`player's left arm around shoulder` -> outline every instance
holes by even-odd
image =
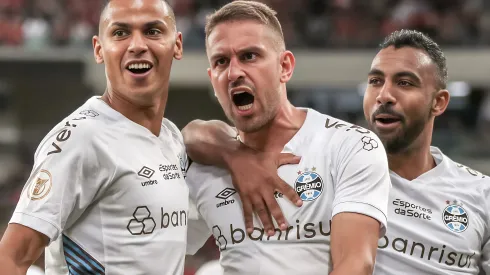
[[[380,224],[377,220],[362,214],[345,212],[335,215],[332,220],[331,239],[331,251],[333,266],[333,272],[329,275],[343,275],[347,274],[358,275],[365,275],[372,274],[374,267]]]

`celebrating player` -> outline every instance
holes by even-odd
[[[456,163],[442,153],[437,147],[430,147],[435,117],[443,114],[449,102],[449,93],[446,89],[447,75],[446,59],[439,46],[428,37],[416,31],[403,30],[395,32],[386,38],[373,61],[368,78],[368,85],[364,99],[364,110],[369,126],[382,140],[387,152],[391,174],[392,187],[390,194],[388,228],[386,235],[379,240],[375,271],[375,275],[408,274],[490,274],[489,214],[490,181],[488,177],[463,165]],[[198,144],[203,143],[218,150],[226,150],[218,146],[226,141],[232,142],[232,136],[228,134],[231,128],[220,122],[195,122],[189,125],[188,132],[207,131],[207,138],[194,139],[189,151],[201,159],[203,154],[195,154]],[[237,166],[242,166],[242,174],[235,174],[235,181],[238,186],[247,185],[250,190],[256,185],[271,185],[266,181],[249,181],[243,176],[253,172],[256,179],[264,172],[256,169],[256,157],[244,150],[240,150]],[[217,138],[221,142],[214,144],[213,138]]]
[[[221,264],[226,274],[371,274],[374,264],[377,242],[380,236],[384,236],[389,187],[390,187],[386,154],[382,144],[370,131],[309,109],[295,108],[287,99],[286,84],[292,76],[295,64],[294,55],[285,46],[282,30],[273,10],[261,3],[250,1],[235,1],[224,6],[209,17],[206,26],[206,46],[210,66],[208,73],[218,99],[225,113],[239,131],[239,139],[246,145],[258,151],[273,152],[285,152],[303,156],[299,164],[286,165],[279,168],[279,175],[294,188],[304,203],[300,209],[283,198],[281,193],[276,193],[277,200],[285,214],[289,227],[280,224],[268,232],[255,218],[253,230],[248,235],[242,215],[242,203],[233,187],[231,175],[225,170],[217,167],[192,164],[187,174],[190,193],[200,216],[200,220],[189,223],[188,249],[190,253],[197,251],[212,232],[221,250]],[[215,146],[199,150],[214,150]],[[198,136],[204,133],[194,132]]]
[[[416,31],[402,30],[389,35],[381,45],[381,49],[373,60],[368,77],[368,85],[364,98],[364,112],[370,128],[380,137],[387,151],[393,187],[390,194],[388,231],[384,238],[380,239],[375,274],[490,274],[489,258],[490,254],[489,210],[490,179],[480,173],[453,161],[442,153],[437,147],[430,147],[435,117],[444,113],[449,101],[449,93],[446,89],[447,73],[446,61],[443,53],[438,45],[428,37]]]
[[[178,156],[184,157],[185,152],[181,135],[175,125],[163,117],[167,100],[170,70],[173,60],[182,58],[182,36],[176,29],[174,16],[170,6],[161,0],[110,0],[100,16],[99,35],[93,38],[95,61],[106,65],[107,89],[102,97],[93,97],[54,127],[41,142],[35,154],[35,164],[9,225],[0,244],[0,274],[25,274],[27,269],[39,256],[46,246],[46,274],[182,274],[185,256],[188,206],[188,189],[185,183]]]

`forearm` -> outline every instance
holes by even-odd
[[[345,259],[336,265],[334,263],[334,268],[330,275],[372,275],[374,268],[374,261],[368,260],[370,259],[362,260],[356,256],[352,256]]]
[[[209,121],[195,120],[185,126],[182,132],[184,138],[184,142],[186,146],[187,153],[192,160],[207,165],[214,165],[227,168],[227,158],[240,148],[240,142],[235,139],[236,133],[234,129],[224,122],[216,120]]]
[[[6,253],[3,249],[0,249],[0,275],[25,275],[29,266],[21,266],[13,260],[11,256]]]

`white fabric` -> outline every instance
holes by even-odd
[[[183,274],[187,228],[188,192],[179,160],[186,158],[182,138],[177,128],[169,121],[164,119],[159,137],[155,136],[147,129],[131,121],[110,107],[97,97],[93,97],[72,114],[60,122],[42,141],[35,154],[35,162],[32,173],[25,186],[11,222],[25,225],[50,237],[50,243],[46,250],[46,274],[69,274],[69,268],[76,269],[72,274],[87,274],[91,270],[99,270],[97,274]]]
[[[303,157],[298,165],[283,165],[278,170],[279,176],[293,187],[304,201],[304,205],[299,209],[280,194],[275,195],[290,226],[287,231],[276,230],[275,236],[269,238],[265,235],[257,217],[254,217],[255,231],[248,237],[244,225],[241,202],[233,187],[229,173],[222,169],[193,163],[188,171],[187,178],[191,199],[194,203],[199,214],[189,220],[188,253],[193,254],[202,246],[212,232],[221,251],[221,263],[226,275],[239,274],[268,275],[272,274],[295,275],[299,274],[322,275],[327,274],[331,271],[330,252],[330,236],[331,220],[334,215],[344,212],[355,212],[372,217],[380,222],[380,236],[384,235],[390,180],[385,150],[377,137],[367,130],[309,109],[304,124],[296,134],[285,146],[283,151]]]
[[[443,154],[439,149],[432,147],[431,152],[438,166],[410,182],[391,171],[392,190],[390,195],[388,229],[385,237],[379,240],[377,260],[374,275],[391,275],[436,274],[445,275],[468,274],[490,274],[489,260],[490,256],[490,232],[489,221],[490,179],[482,174],[455,162]],[[483,265],[484,273],[480,273],[479,265]]]

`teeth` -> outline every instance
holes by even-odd
[[[241,94],[246,92],[244,91],[238,91],[233,94],[236,95]]]
[[[242,111],[245,111],[251,109],[253,105],[253,103],[250,104],[241,106],[238,106],[238,109]]]
[[[131,69],[150,69],[151,67],[151,65],[147,63],[133,63],[135,64],[130,64],[128,68]]]

